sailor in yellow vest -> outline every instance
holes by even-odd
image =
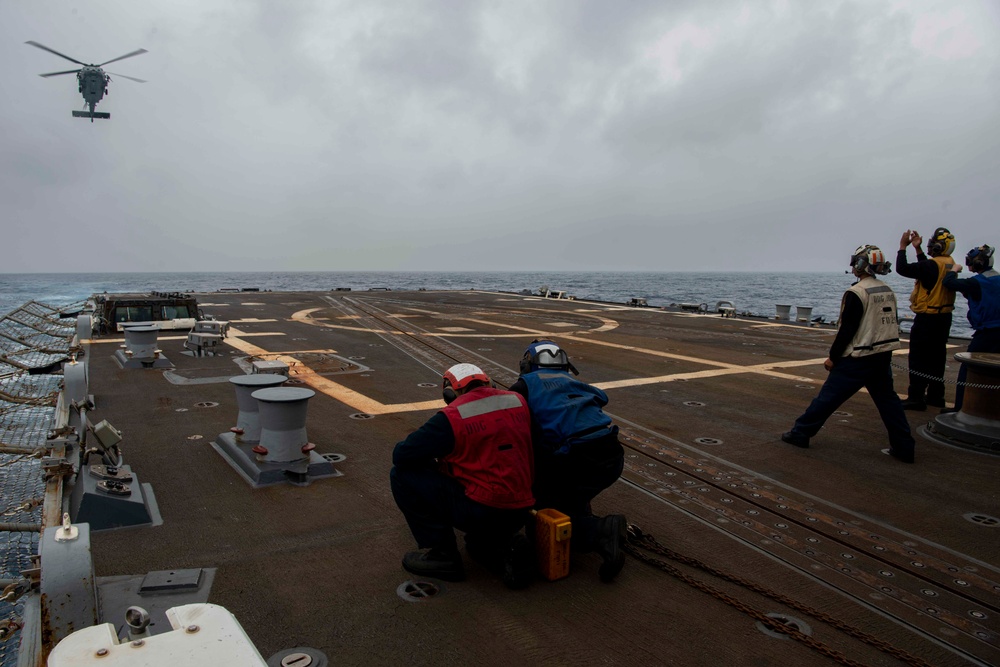
[[[819,393],[806,410],[795,422],[791,430],[781,435],[783,442],[808,449],[810,439],[816,435],[832,413],[862,388],[866,388],[877,408],[888,433],[890,447],[881,451],[905,463],[913,463],[915,443],[898,395],[894,391],[891,364],[892,350],[900,348],[895,292],[875,276],[889,273],[891,266],[878,246],[860,246],[851,257],[852,273],[859,279],[843,295],[838,331],[824,365],[829,375]]]
[[[946,348],[951,326],[955,292],[943,286],[943,279],[954,264],[951,254],[955,247],[955,238],[946,228],[938,227],[927,243],[927,257],[920,248],[922,237],[915,231],[908,230],[902,235],[897,256],[897,274],[916,280],[910,297],[911,309],[916,315],[910,332],[909,363],[909,385],[907,397],[903,402],[903,409],[926,411],[927,405],[945,408],[945,393],[943,379],[946,362]],[[916,263],[907,263],[906,251],[908,244],[916,249]]]

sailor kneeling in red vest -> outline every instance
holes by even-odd
[[[463,363],[451,367],[443,376],[444,408],[394,448],[390,480],[393,496],[421,550],[405,554],[402,567],[413,574],[451,581],[464,580],[464,569],[453,529],[463,530],[468,554],[502,576],[506,585],[517,589],[529,584],[535,567],[530,545],[521,530],[534,503],[532,488],[534,471],[530,415],[525,400],[516,393],[492,388],[489,377],[475,365]]]

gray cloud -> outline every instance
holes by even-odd
[[[990,2],[836,3],[480,2],[473,1],[236,3],[186,1],[150,8],[112,3],[8,3],[0,14],[0,50],[18,97],[0,110],[6,132],[0,139],[7,271],[90,270],[692,269],[836,270],[856,244],[873,241],[892,251],[903,228],[951,225],[961,249],[996,239],[1000,173],[1000,16]],[[108,66],[147,84],[115,79],[101,107],[112,119],[91,124],[68,114],[83,103],[71,77],[37,78],[68,63],[22,43],[31,38],[82,60],[105,60],[142,46],[151,53]],[[38,253],[58,241],[66,250],[57,262]]]

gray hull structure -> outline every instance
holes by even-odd
[[[888,441],[875,407],[863,391],[846,402],[805,450],[778,439],[818,392],[834,328],[822,325],[506,293],[505,292],[335,292],[255,293],[252,305],[237,296],[214,293],[205,313],[232,324],[215,356],[183,355],[185,335],[160,334],[157,345],[175,366],[171,370],[122,368],[113,358],[122,337],[114,333],[82,344],[89,367],[90,423],[106,420],[121,432],[120,452],[130,471],[153,489],[161,522],[124,529],[87,530],[96,590],[105,600],[99,620],[123,627],[122,610],[137,600],[158,614],[173,601],[206,601],[231,611],[264,658],[314,650],[341,664],[527,664],[730,665],[803,664],[1000,664],[1000,456],[917,437],[916,464],[905,465],[881,453]],[[518,360],[528,342],[553,337],[569,352],[583,379],[606,390],[627,456],[624,477],[592,503],[597,514],[620,513],[663,547],[656,553],[640,540],[615,583],[600,583],[596,554],[574,554],[569,577],[510,592],[497,577],[466,557],[467,580],[457,584],[415,579],[400,567],[400,558],[416,546],[388,488],[393,446],[440,408],[440,374],[455,362],[477,363],[502,387],[514,383]],[[252,484],[220,450],[253,449],[231,430],[242,411],[232,382],[257,360],[285,363],[289,387],[309,391],[305,446],[297,423],[276,429],[296,435],[277,444],[334,463],[340,476],[308,483]],[[35,615],[39,591],[31,589],[0,610],[0,617],[22,619],[15,641],[48,652]],[[57,526],[62,505],[48,515],[12,514],[7,521]],[[40,479],[24,495],[36,497],[57,477],[72,487],[73,471]],[[906,413],[915,432],[936,417],[933,413]],[[2,576],[16,580],[31,558],[9,564]],[[244,456],[260,463],[273,446]],[[905,385],[905,371],[895,370],[897,388]],[[27,550],[44,535],[27,533]],[[953,381],[959,367],[951,361],[946,377]],[[781,634],[782,622],[804,632]],[[905,369],[905,347],[896,358]]]

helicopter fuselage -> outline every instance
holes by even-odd
[[[89,106],[92,113],[94,108],[107,92],[107,85],[109,77],[102,68],[94,66],[84,66],[77,74],[79,84],[78,89],[85,101]]]

